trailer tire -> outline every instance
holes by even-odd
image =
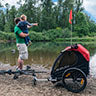
[[[66,70],[65,70],[62,76],[62,82],[65,88],[69,91],[76,93],[78,93],[84,90],[86,86],[87,82],[86,76],[84,72],[81,70],[77,68],[70,68]]]

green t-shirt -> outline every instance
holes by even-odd
[[[14,32],[16,36],[16,43],[22,43],[20,44],[25,43],[25,39],[24,38],[19,36],[20,33],[22,32],[20,28],[16,26],[15,25]]]

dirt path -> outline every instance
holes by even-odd
[[[96,79],[90,78],[87,79],[88,82],[86,88],[84,89],[85,90],[79,93],[73,93],[66,90],[66,89],[59,85],[60,86],[54,85],[50,82],[38,82],[36,86],[33,86],[32,83],[32,77],[30,76],[24,76],[24,75],[19,77],[19,79],[15,80],[13,80],[13,75],[6,75],[4,76],[0,75],[0,96],[96,96]],[[45,70],[49,73],[44,75],[40,74],[39,73],[38,78],[48,78],[46,77],[50,76],[50,70],[43,68],[42,66],[32,65],[33,69],[41,70]],[[16,68],[14,67],[16,66],[12,67],[8,65],[2,65],[1,63],[0,70],[3,69],[10,69],[14,70]]]

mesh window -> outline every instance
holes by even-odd
[[[75,52],[73,51],[65,51],[60,58],[57,63],[54,69],[56,70],[62,68],[62,67],[65,68],[73,65],[77,63],[78,59],[78,58]]]

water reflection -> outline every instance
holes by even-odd
[[[26,62],[25,60],[25,64],[41,64],[48,67],[53,65],[53,64],[55,60],[59,54],[61,50],[62,50],[66,47],[70,45],[70,43],[53,42],[52,42],[35,42],[28,48],[29,52],[29,58]],[[4,62],[2,63],[7,64],[16,65],[17,63],[18,53],[15,43],[0,43],[0,62]],[[83,43],[84,44],[80,43],[88,50],[89,50],[91,58],[90,63],[90,67],[92,75],[94,73],[96,69],[96,65],[94,57],[95,59],[96,57],[96,44],[91,44],[91,43],[89,44],[85,43],[87,44]],[[10,51],[13,49],[17,50],[16,51],[16,53],[14,54]]]
[[[40,42],[36,42],[31,44],[33,45],[28,48],[29,52],[29,58],[26,62],[25,60],[25,64],[42,64],[47,66],[51,66],[56,58],[60,52],[62,50],[67,46],[71,45],[70,44],[64,43],[56,43],[52,42],[54,43],[50,42],[44,43]],[[12,65],[16,65],[16,62],[18,57],[18,53],[15,43],[5,43],[3,44],[4,43],[0,44],[0,56],[1,54],[0,59],[0,61],[4,63],[4,64],[9,63]],[[16,53],[14,54],[12,54],[11,50],[14,49],[16,50]]]
[[[36,43],[32,43],[32,45],[28,48],[29,52],[29,59],[24,63],[29,64],[44,64],[42,65],[48,64],[46,65],[51,66],[56,58],[59,54],[61,50],[62,50],[66,47],[70,45],[70,43],[66,43],[54,42],[34,42]],[[6,64],[6,63],[10,63],[11,65],[15,65],[18,57],[18,53],[15,43],[1,43],[0,46],[0,61]],[[83,46],[89,50],[91,56],[93,56],[96,52],[96,45],[94,44],[95,45],[91,44],[82,44]],[[14,49],[16,50],[16,53],[14,54],[12,54],[11,50]]]

